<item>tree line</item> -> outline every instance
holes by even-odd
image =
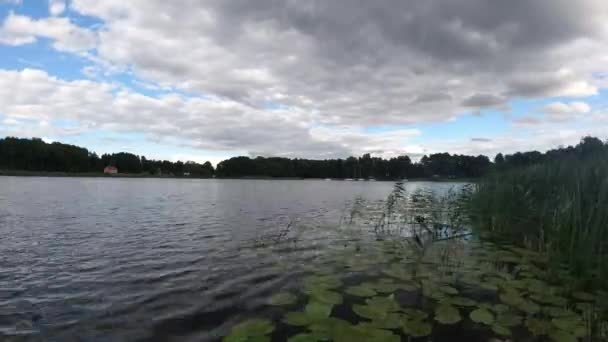
[[[81,147],[57,142],[47,143],[38,138],[28,139],[22,139],[11,137],[0,139],[0,170],[13,170],[39,172],[100,173],[107,166],[115,166],[120,173],[135,174],[168,175],[181,176],[185,174],[195,177],[212,177],[215,170],[209,161],[202,164],[190,161],[184,162],[173,162],[165,160],[154,160],[133,154],[124,152],[109,154],[103,154],[100,158],[96,153]]]
[[[474,156],[440,153],[426,155],[416,162],[406,155],[388,159],[373,157],[369,154],[341,159],[312,160],[295,158],[263,157],[250,158],[244,156],[234,157],[220,162],[215,170],[210,162],[203,163],[160,160],[154,160],[126,152],[99,155],[84,148],[59,142],[47,143],[38,138],[26,139],[8,137],[0,140],[0,170],[14,170],[75,173],[102,172],[105,166],[115,166],[120,173],[204,177],[272,177],[362,179],[445,178],[475,178],[483,176],[492,170],[499,170],[529,165],[553,159],[566,158],[586,158],[608,151],[608,145],[597,138],[585,136],[577,146],[562,147],[542,153],[537,151],[525,152],[504,155],[499,152],[492,163],[488,157],[482,155]]]

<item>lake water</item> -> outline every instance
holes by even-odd
[[[86,341],[187,340],[213,340],[229,331],[230,326],[244,317],[266,310],[265,302],[269,295],[296,282],[302,271],[296,267],[311,263],[337,239],[343,239],[345,235],[332,229],[347,218],[355,203],[377,203],[385,199],[394,186],[389,182],[228,180],[211,180],[0,177],[0,338],[11,336],[17,340]],[[431,188],[444,192],[455,184],[406,182],[406,190]],[[289,242],[271,252],[264,246],[271,244],[278,245],[287,234]],[[295,267],[276,268],[277,261]]]

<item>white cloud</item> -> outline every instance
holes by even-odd
[[[61,51],[65,51],[77,53],[86,51],[94,48],[96,43],[96,37],[95,33],[87,29],[78,26],[74,24],[67,18],[50,17],[36,20],[26,16],[10,13],[6,18],[0,28],[0,44],[11,45],[20,45],[32,43],[36,41],[38,37],[53,39],[53,47]]]
[[[51,39],[56,49],[86,54],[94,64],[81,70],[91,80],[126,71],[149,90],[179,90],[156,98],[114,85],[88,81],[66,81],[32,70],[4,74],[20,87],[0,91],[12,93],[3,99],[2,110],[14,117],[73,118],[85,129],[106,129],[142,132],[155,139],[184,139],[189,146],[205,149],[291,156],[337,156],[374,150],[388,155],[407,150],[424,151],[426,147],[409,143],[419,133],[414,125],[451,121],[466,112],[488,109],[506,110],[514,99],[539,99],[562,96],[568,113],[545,113],[548,120],[566,116],[582,121],[583,98],[608,87],[608,78],[599,77],[608,71],[608,29],[608,2],[596,0],[554,0],[491,2],[484,0],[419,0],[250,1],[76,0],[71,0],[69,10],[100,19],[104,23],[95,29],[82,28],[63,17],[36,19],[10,13],[0,29],[0,43],[15,45],[33,43],[40,37]],[[473,141],[469,137],[457,143],[443,145],[439,150],[460,150],[481,151],[509,140]],[[529,131],[547,123],[524,118],[515,123]],[[384,126],[392,129],[382,133],[370,133],[369,127]],[[178,95],[184,91],[192,96]]]
[[[589,113],[591,111],[591,107],[587,103],[579,101],[575,101],[567,103],[561,102],[554,102],[547,105],[542,108],[543,112],[547,115],[548,120],[553,121],[564,121],[574,119],[578,117],[583,114]]]
[[[54,16],[57,16],[63,13],[66,9],[66,5],[65,0],[49,0],[49,13]]]

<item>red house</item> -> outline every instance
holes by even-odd
[[[116,167],[112,166],[106,166],[103,171],[105,175],[106,174],[116,174],[118,173],[118,169]]]

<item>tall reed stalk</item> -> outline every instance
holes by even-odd
[[[547,162],[523,168],[494,173],[479,183],[471,199],[471,210],[478,229],[493,236],[508,239],[517,244],[546,253],[556,265],[567,265],[573,272],[596,284],[605,285],[608,281],[608,153],[601,153],[589,158],[570,158]]]

